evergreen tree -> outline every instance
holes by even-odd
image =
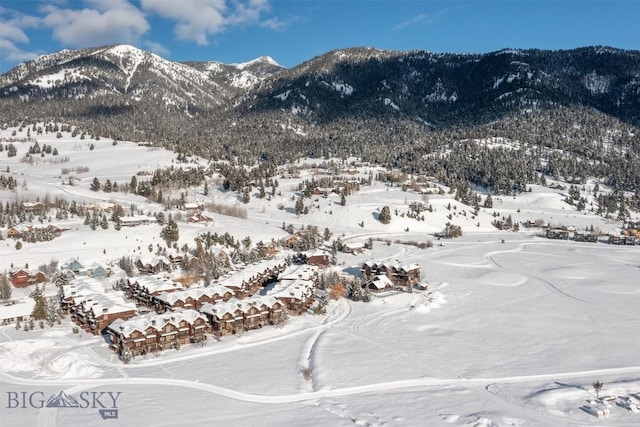
[[[298,198],[296,201],[295,206],[295,211],[296,215],[300,215],[303,212],[304,208],[304,204],[302,198]]]
[[[35,305],[32,314],[32,320],[43,320],[47,318],[47,304],[46,299],[43,294],[41,289],[37,285],[36,288],[30,295],[35,301]]]
[[[323,237],[325,241],[328,241],[330,239],[331,235],[331,233],[328,227],[324,229]]]
[[[168,247],[169,246],[178,241],[179,237],[179,231],[177,223],[173,219],[171,215],[169,215],[168,220],[166,226],[162,230],[160,235],[165,241]]]
[[[137,194],[137,179],[135,175],[132,177],[130,181],[129,188],[132,193]]]
[[[101,186],[100,182],[97,177],[94,177],[94,178],[90,186],[90,188],[92,191],[96,191],[96,192],[100,190]]]
[[[58,297],[53,296],[46,300],[47,304],[47,322],[51,327],[56,323],[60,324],[59,305],[59,301]]]
[[[391,216],[390,209],[388,206],[384,206],[381,211],[379,215],[379,221],[383,223],[384,224],[389,224],[391,220]]]
[[[487,198],[486,198],[483,206],[486,208],[493,208],[493,202],[490,194],[489,196],[488,194]]]
[[[0,299],[5,300],[7,300],[11,298],[12,294],[12,286],[8,277],[6,269],[3,274],[0,275]]]

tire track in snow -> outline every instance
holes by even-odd
[[[519,271],[514,271],[528,278],[534,279],[542,283],[544,287],[545,287],[553,293],[565,298],[585,304],[592,305],[592,303],[590,302],[574,296],[560,289],[550,281],[541,277]],[[509,253],[523,250],[526,244],[522,244],[516,249],[512,250],[496,251],[490,252],[484,255],[484,258],[500,270],[508,271],[512,271],[496,261],[494,255],[502,253]]]
[[[87,389],[110,385],[126,386],[131,385],[170,386],[182,387],[200,390],[228,398],[251,403],[276,404],[303,402],[327,397],[348,396],[367,393],[400,390],[410,388],[457,385],[468,386],[485,386],[495,383],[519,383],[588,377],[640,373],[640,366],[612,368],[570,372],[502,377],[458,378],[417,378],[376,383],[333,389],[327,389],[294,394],[270,395],[247,393],[215,385],[196,381],[177,379],[132,377],[128,378],[76,380],[30,380],[14,377],[5,373],[0,373],[0,377],[12,384],[31,386],[35,385],[50,386],[73,386]]]

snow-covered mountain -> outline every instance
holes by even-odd
[[[59,52],[24,63],[0,77],[0,122],[52,118],[79,126],[93,134],[119,139],[142,141],[148,140],[215,158],[270,159],[292,156],[344,153],[382,158],[378,151],[382,143],[393,147],[395,155],[413,156],[418,141],[425,154],[442,145],[443,137],[434,138],[431,133],[464,130],[470,138],[496,136],[495,129],[479,135],[473,128],[496,125],[503,137],[523,139],[535,134],[535,145],[551,139],[557,145],[589,140],[606,122],[609,130],[628,135],[640,135],[640,52],[602,47],[589,47],[564,51],[506,49],[486,54],[438,54],[426,51],[390,51],[363,47],[334,50],[286,70],[267,56],[241,64],[206,62],[176,63],[127,45],[119,45]]]
[[[211,80],[223,86],[238,89],[240,93],[246,91],[259,83],[266,78],[279,72],[285,69],[269,56],[263,56],[250,61],[243,63],[226,64],[214,61],[206,62],[186,62],[186,64],[198,70],[208,74]]]
[[[0,98],[18,98],[24,102],[36,103],[57,99],[74,100],[91,99],[93,108],[116,102],[120,104],[163,105],[167,109],[194,114],[200,111],[226,106],[239,89],[246,90],[268,76],[283,69],[272,58],[264,57],[242,64],[229,65],[215,62],[207,62],[182,64],[164,59],[157,55],[129,45],[110,46],[75,50],[64,50],[53,54],[45,55],[24,63],[0,76]]]
[[[425,51],[400,52],[368,48],[341,49],[321,55],[265,81],[255,95],[247,100],[246,108],[257,110],[287,111],[312,122],[331,121],[338,117],[394,118],[421,121],[435,127],[469,124],[494,120],[502,116],[527,110],[538,110],[550,107],[576,105],[590,107],[627,122],[640,123],[640,52],[600,47],[591,47],[566,51],[518,50],[508,49],[486,54],[438,54]]]

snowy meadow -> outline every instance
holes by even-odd
[[[73,324],[67,317],[58,325],[28,331],[0,325],[0,426],[148,425],[159,426],[225,425],[372,426],[544,426],[604,425],[631,426],[639,425],[640,376],[638,328],[640,321],[640,247],[545,239],[538,226],[503,232],[492,225],[495,212],[521,223],[531,220],[618,233],[622,224],[563,203],[566,191],[538,186],[518,196],[494,197],[493,208],[482,208],[476,215],[445,191],[426,196],[375,180],[348,197],[344,206],[336,194],[311,199],[308,214],[296,215],[293,209],[298,182],[314,175],[313,167],[301,168],[300,177],[279,177],[279,193],[244,204],[235,192],[225,191],[213,180],[206,195],[201,187],[190,190],[187,198],[246,210],[246,218],[213,213],[213,224],[180,222],[179,245],[192,244],[195,236],[206,231],[229,232],[239,239],[249,236],[254,243],[287,236],[282,223],[327,228],[343,242],[373,242],[363,253],[338,253],[332,270],[342,275],[358,275],[365,260],[385,260],[419,264],[427,290],[373,294],[370,301],[330,300],[324,314],[292,315],[282,327],[268,327],[138,358],[125,365],[111,350],[104,336],[72,332]],[[121,141],[81,140],[66,133],[60,139],[53,134],[38,136],[38,142],[54,145],[65,163],[20,161],[30,143],[17,141],[18,155],[10,158],[0,152],[0,171],[17,179],[18,189],[0,191],[2,202],[68,198],[84,203],[114,203],[151,213],[165,210],[162,205],[133,194],[90,191],[93,177],[128,182],[133,175],[175,162],[176,153]],[[158,224],[93,230],[78,217],[50,221],[69,229],[49,242],[24,243],[20,250],[7,236],[8,226],[0,229],[5,239],[0,242],[0,270],[77,258],[112,266],[115,278],[124,273],[116,266],[119,257],[148,254],[147,246],[163,245]],[[393,212],[404,212],[412,202],[427,201],[433,207],[422,222]],[[452,239],[436,238],[449,221],[462,226],[462,237]],[[393,214],[390,224],[378,222],[379,209],[387,205]],[[74,407],[46,407],[48,399],[79,403]],[[357,173],[364,177],[377,172],[376,166],[360,165]],[[14,289],[13,299],[28,297],[29,289]],[[71,186],[62,168],[76,171]],[[55,296],[55,285],[47,283],[44,293]],[[105,278],[103,284],[110,293],[113,278]],[[11,138],[12,128],[1,131],[0,137]],[[595,391],[594,382],[602,381],[602,390]],[[422,248],[414,242],[430,242]]]

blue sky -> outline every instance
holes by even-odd
[[[506,48],[567,49],[591,45],[606,45],[626,49],[640,49],[640,0],[446,0],[440,1],[418,0],[48,0],[0,0],[0,74],[21,62],[39,55],[65,49],[120,43],[128,43],[175,61],[212,60],[228,63],[244,62],[266,54],[284,66],[291,67],[333,49],[357,46],[365,46],[397,50],[427,50],[435,52],[488,52]]]

